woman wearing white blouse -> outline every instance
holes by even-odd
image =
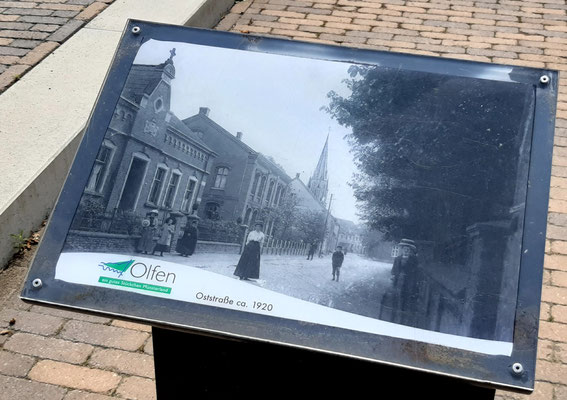
[[[259,278],[260,263],[260,255],[261,249],[264,239],[264,235],[262,231],[262,223],[255,223],[255,229],[251,232],[250,232],[247,238],[246,245],[242,253],[234,273],[237,276],[242,280],[257,279]]]

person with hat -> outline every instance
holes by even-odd
[[[313,240],[309,245],[307,260],[313,260],[313,258],[318,246],[318,242],[317,240]]]
[[[392,285],[395,293],[394,307],[398,312],[398,318],[395,322],[410,324],[412,319],[410,314],[417,312],[416,308],[419,297],[420,280],[419,275],[417,252],[414,240],[402,239],[398,245],[401,253],[395,258],[391,272]]]
[[[242,280],[259,279],[261,248],[264,240],[263,225],[261,222],[256,222],[254,230],[249,233],[247,237],[246,244],[235,269],[234,274]]]
[[[158,211],[154,209],[147,213],[145,217],[141,222],[142,227],[141,232],[141,236],[138,242],[137,248],[137,252],[147,254],[153,251],[155,245],[154,241],[154,237],[156,232]]]
[[[198,236],[198,217],[192,218],[188,217],[188,220],[182,236],[177,243],[176,249],[178,253],[182,256],[187,257],[193,255],[197,244]]]
[[[152,252],[152,255],[154,255],[156,251],[159,251],[161,256],[163,257],[163,251],[169,251],[173,235],[175,231],[175,226],[176,220],[172,217],[168,217],[165,221],[161,227],[158,232],[158,238],[157,243]]]
[[[337,282],[339,281],[340,271],[342,265],[344,260],[344,254],[342,250],[342,246],[337,246],[335,251],[332,255],[332,280]]]

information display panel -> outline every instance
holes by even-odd
[[[462,378],[499,387],[530,391],[533,386],[558,73],[553,71],[390,53],[131,21],[126,28],[75,159],[23,289],[22,299],[199,332],[208,332],[305,348]]]

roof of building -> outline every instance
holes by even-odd
[[[289,184],[289,188],[296,196],[298,203],[298,207],[303,208],[310,210],[317,211],[325,211],[325,207],[316,199],[306,185],[302,182],[300,178],[296,176]]]
[[[215,153],[210,148],[202,139],[198,134],[193,131],[186,125],[174,114],[170,113],[171,117],[168,123],[169,126],[182,133],[191,140],[206,150]]]
[[[277,172],[285,183],[289,183],[292,180],[282,167],[273,160],[271,156],[266,156],[262,153],[258,153],[258,159],[262,162],[268,165],[272,172]]]
[[[246,151],[252,154],[258,154],[258,153],[242,141],[218,124],[204,113],[200,112],[190,117],[186,118],[181,121],[190,128],[196,121],[204,122],[211,127],[217,131],[221,134],[225,136],[236,144],[241,147]]]
[[[171,57],[161,64],[156,65],[136,64],[132,66],[121,96],[139,105],[144,95],[151,95],[163,78],[163,74],[166,66],[170,65],[173,70],[169,70],[169,74],[175,71],[172,58],[176,53],[174,48]],[[204,150],[209,152],[214,153],[207,145],[198,134],[194,132],[176,116],[173,112],[169,111],[170,117],[167,125],[185,136]]]
[[[140,104],[141,100],[145,94],[148,95],[153,92],[161,80],[164,69],[167,64],[165,62],[158,65],[150,65],[134,64],[132,66],[122,93],[123,97],[137,104]]]
[[[269,157],[253,149],[240,139],[235,136],[213,120],[203,112],[198,113],[181,121],[190,128],[191,128],[196,121],[204,122],[228,139],[239,146],[245,151],[252,155],[257,156],[258,160],[269,167],[273,171],[279,173],[280,177],[284,179],[288,183],[291,179],[284,169]]]

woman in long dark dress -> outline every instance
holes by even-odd
[[[183,256],[187,257],[193,254],[195,250],[197,244],[198,236],[198,227],[197,229],[198,222],[196,219],[192,219],[186,227],[183,235],[177,243],[176,249],[178,253]]]
[[[242,253],[234,273],[237,276],[242,280],[257,279],[259,278],[260,264],[260,257],[261,247],[263,243],[264,237],[262,230],[262,224],[257,223],[254,230],[249,233],[245,247]]]

